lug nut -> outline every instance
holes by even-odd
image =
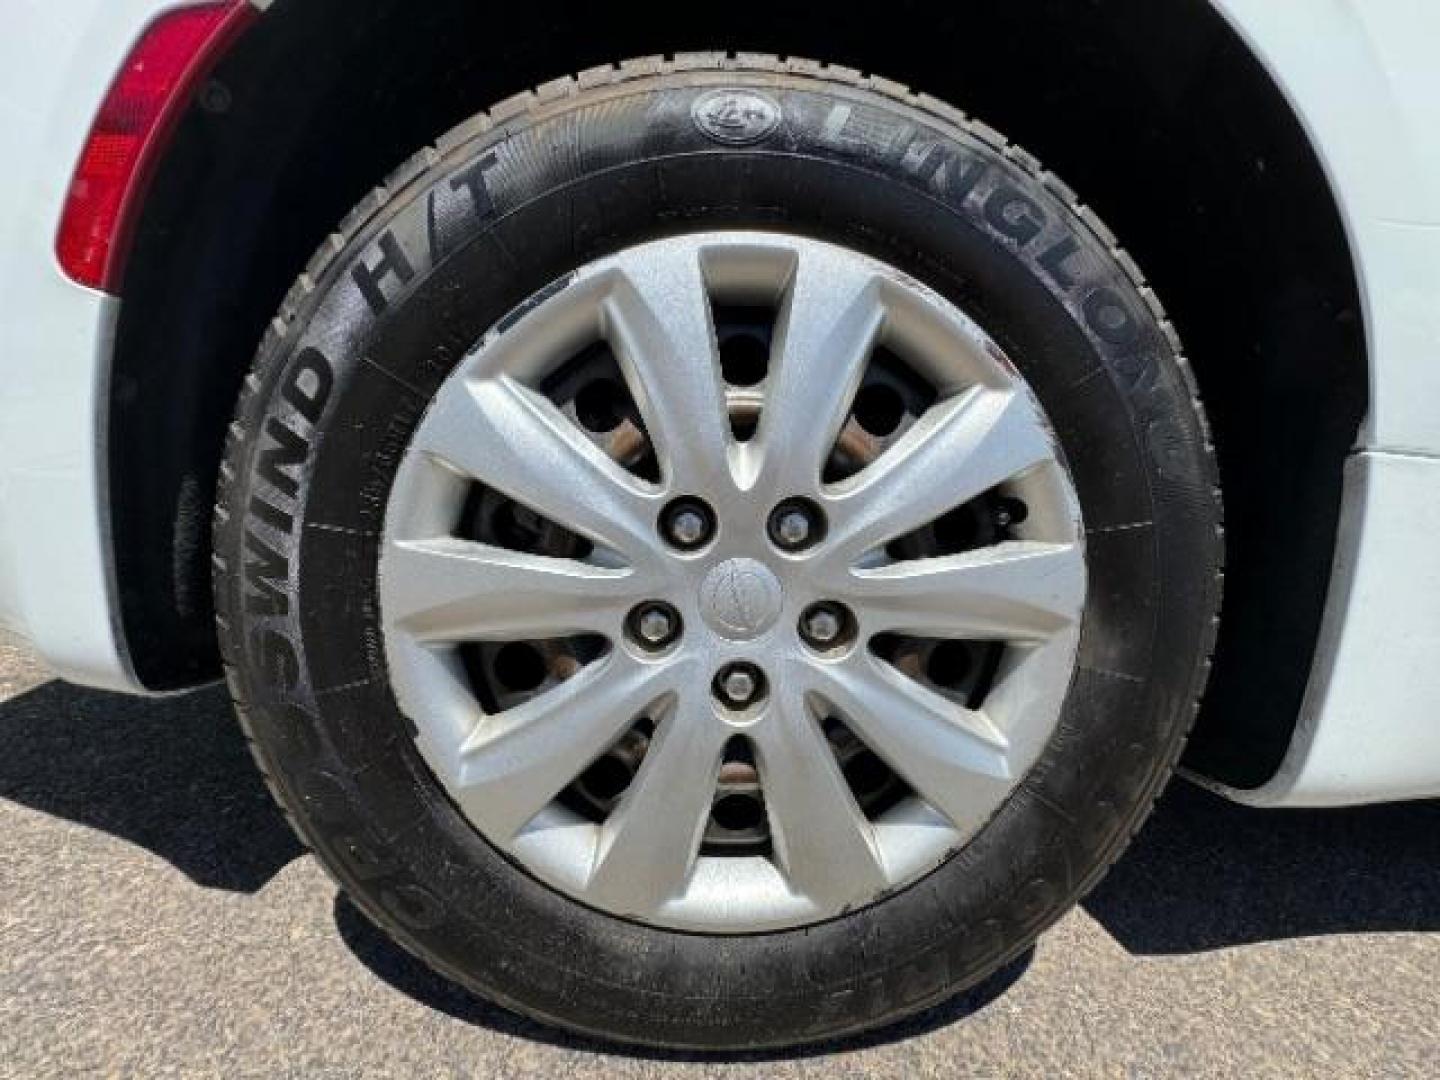
[[[728,700],[733,704],[746,704],[755,694],[757,687],[755,677],[746,670],[735,670],[726,675],[722,688]]]
[[[651,602],[638,606],[632,613],[629,620],[631,635],[645,649],[655,651],[665,648],[679,636],[681,624],[678,613],[669,605],[657,602]]]
[[[811,546],[820,540],[823,533],[823,517],[817,506],[804,500],[791,500],[778,505],[770,516],[768,528],[772,542],[778,547],[787,551],[799,551]]]
[[[822,650],[832,648],[842,643],[849,635],[853,622],[848,612],[838,604],[826,602],[813,605],[802,614],[800,622],[801,637],[811,646]]]
[[[661,643],[669,638],[672,633],[672,621],[669,615],[660,609],[649,609],[641,617],[638,624],[639,635],[641,639],[652,645]]]
[[[805,619],[805,634],[810,641],[817,644],[831,644],[839,637],[841,629],[841,620],[837,613],[828,609],[823,608],[812,611]]]
[[[809,540],[811,528],[808,518],[798,509],[787,510],[776,522],[776,537],[787,547],[799,547]]]
[[[729,664],[717,674],[714,686],[715,693],[723,703],[732,708],[739,709],[747,707],[759,699],[763,695],[764,681],[762,673],[754,665],[743,663]]]
[[[707,544],[713,535],[715,526],[714,514],[704,503],[694,499],[681,499],[671,503],[662,514],[661,529],[667,541],[680,550],[695,550]]]
[[[706,532],[706,523],[702,515],[697,510],[686,508],[676,514],[670,524],[671,538],[678,546],[691,547],[702,541]]]

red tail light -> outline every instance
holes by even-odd
[[[69,191],[57,239],[57,254],[64,272],[79,283],[113,292],[118,290],[130,232],[157,155],[181,115],[198,80],[210,69],[222,50],[257,12],[246,0],[225,0],[182,8],[161,16],[146,29],[107,93],[85,145]]]

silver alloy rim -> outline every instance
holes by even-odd
[[[1087,577],[1079,506],[1044,413],[1001,349],[953,304],[889,266],[833,245],[779,234],[724,231],[645,243],[586,266],[499,324],[457,365],[417,427],[390,494],[378,581],[385,648],[397,701],[416,726],[417,746],[460,810],[483,836],[540,879],[596,909],[658,925],[727,934],[802,925],[863,906],[922,876],[975,836],[1034,762],[1056,725],[1075,661]],[[623,465],[546,390],[552,372],[595,342],[609,343],[659,466],[653,479]],[[871,462],[838,480],[825,473],[866,371],[880,349],[901,358],[935,395]],[[464,646],[584,637],[599,644],[523,700],[486,706]],[[456,532],[476,481],[589,543],[574,558],[516,550]],[[706,847],[718,779],[739,738],[752,757],[763,807],[762,846],[732,854]],[[774,335],[764,379],[744,390],[726,383],[712,314],[718,303],[773,307]],[[1025,513],[989,543],[921,558],[896,557],[894,544],[959,508],[1002,496]],[[968,642],[992,659],[981,699],[931,683],[881,654],[895,634],[925,642]],[[603,817],[579,812],[561,794],[640,721],[647,746],[627,787]],[[826,735],[839,725],[899,780],[892,803],[867,813]],[[713,511],[713,532],[695,548],[667,541],[662,521],[673,499],[696,499]],[[766,525],[781,504],[811,508],[816,533],[787,551]],[[658,648],[628,627],[647,602],[677,615],[676,638]],[[738,664],[759,675],[758,701],[730,704],[720,675]],[[815,604],[854,622],[835,646],[804,635],[835,630]],[[742,442],[732,425],[738,403],[758,406],[758,428]],[[799,537],[807,519],[784,523],[784,537]],[[666,624],[653,616],[644,623],[651,638]],[[693,540],[697,523],[687,517],[678,529]]]

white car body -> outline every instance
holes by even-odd
[[[1440,34],[1440,7],[1403,0],[1212,0],[1284,92],[1322,161],[1349,238],[1368,332],[1370,409],[1347,467],[1341,528],[1324,623],[1300,720],[1280,772],[1258,789],[1225,792],[1246,802],[1275,806],[1337,805],[1440,795],[1440,663],[1440,407],[1440,68],[1433,60]],[[0,352],[6,363],[0,404],[0,624],[27,637],[58,674],[81,684],[141,693],[122,640],[107,517],[106,425],[109,364],[120,300],[69,281],[56,259],[55,238],[70,181],[96,111],[119,65],[152,18],[179,5],[169,0],[5,0],[0,48],[0,121],[6,166],[0,173]]]

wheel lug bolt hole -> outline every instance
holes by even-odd
[[[831,652],[848,647],[855,639],[858,628],[854,615],[845,605],[828,601],[810,605],[801,615],[798,628],[801,637],[811,648],[821,652]]]
[[[712,685],[712,691],[719,702],[731,710],[746,710],[764,699],[768,691],[768,685],[764,673],[754,664],[739,662],[725,665],[717,672]]]
[[[797,498],[784,501],[773,509],[767,523],[767,530],[772,542],[780,549],[789,552],[798,552],[811,547],[823,540],[826,529],[824,515],[818,506],[809,500]]]
[[[683,628],[680,613],[670,605],[656,600],[639,605],[631,611],[626,624],[627,633],[633,642],[646,652],[659,652],[673,644],[680,636]]]
[[[662,512],[660,518],[660,531],[665,540],[676,549],[684,551],[694,551],[704,547],[713,539],[716,529],[716,519],[713,510],[700,499],[686,497],[672,501]]]

